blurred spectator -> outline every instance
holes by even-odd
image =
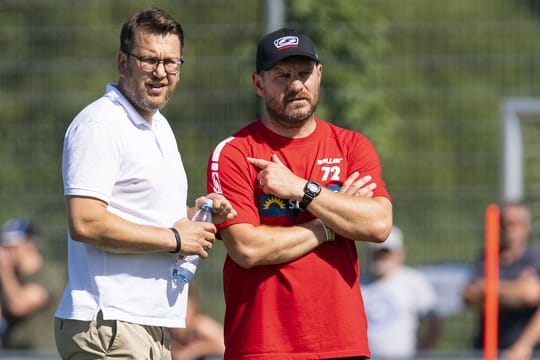
[[[501,230],[499,276],[499,320],[498,339],[499,349],[507,349],[520,337],[536,309],[540,300],[540,251],[529,244],[529,238],[531,230],[531,218],[528,208],[522,203],[506,203],[501,206]],[[479,319],[473,345],[475,349],[483,349],[483,308],[485,284],[484,279],[484,252],[472,266],[472,272],[469,283],[465,287],[463,293],[464,300],[468,305],[475,306],[479,312]]]
[[[26,219],[11,219],[4,224],[0,240],[0,302],[5,322],[5,328],[2,334],[2,347],[6,349],[51,352],[56,350],[53,332],[53,315],[65,282],[64,272],[50,263],[45,264],[44,258],[36,242],[38,238],[34,225]]]
[[[189,290],[186,319],[186,328],[170,328],[172,343],[172,360],[215,360],[223,358],[224,348],[223,325],[202,311],[199,295],[196,287],[192,285]]]
[[[387,240],[382,243],[367,243],[370,277],[361,283],[368,320],[368,340],[373,359],[414,359],[418,350],[425,350],[433,347],[440,333],[441,323],[439,317],[435,312],[436,302],[436,295],[433,287],[423,273],[405,265],[405,252],[402,233],[400,229],[394,226]]]
[[[540,341],[540,308],[539,306],[523,332],[516,342],[511,345],[503,354],[502,358],[505,360],[527,360],[532,359],[535,348]],[[536,355],[535,359],[538,359]]]
[[[4,320],[2,309],[0,305],[0,352],[3,347],[2,339],[5,331],[6,325],[5,318]],[[1,296],[1,290],[0,291],[0,298]],[[1,289],[1,286],[0,288]]]

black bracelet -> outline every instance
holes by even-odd
[[[169,253],[179,253],[181,248],[181,238],[177,229],[173,227],[170,228],[170,229],[173,233],[175,237],[176,243],[176,247],[174,251],[169,251]]]

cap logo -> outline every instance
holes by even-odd
[[[276,49],[281,50],[292,47],[298,47],[299,41],[298,37],[296,36],[285,36],[274,40],[274,42],[273,42]]]

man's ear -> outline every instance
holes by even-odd
[[[118,52],[117,61],[117,69],[120,75],[124,75],[127,70],[127,66],[128,56],[124,53],[121,51]]]
[[[254,72],[252,75],[252,82],[257,94],[260,96],[263,96],[263,85],[262,76],[260,73]]]

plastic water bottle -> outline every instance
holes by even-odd
[[[189,283],[195,274],[200,259],[198,255],[179,255],[171,270],[172,278],[175,283]],[[201,207],[195,214],[191,220],[191,221],[206,222],[212,222],[212,211],[213,203],[212,199],[206,199],[206,200]]]

